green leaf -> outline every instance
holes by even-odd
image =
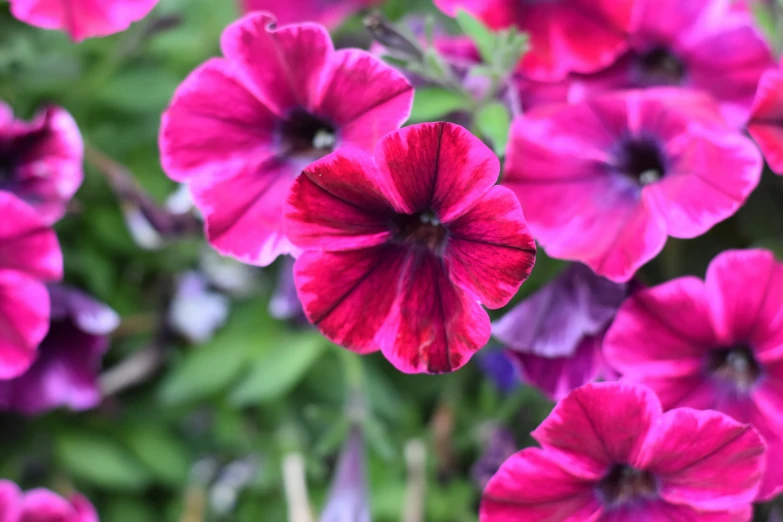
[[[318,334],[312,333],[301,333],[280,341],[279,345],[265,356],[257,359],[250,373],[237,387],[229,397],[230,401],[239,406],[258,403],[275,399],[280,397],[297,385],[328,345],[328,341]]]
[[[434,121],[439,119],[452,112],[463,109],[467,106],[467,102],[463,95],[440,87],[424,87],[416,90],[413,107],[410,118],[412,122],[417,122]]]
[[[225,390],[241,376],[256,355],[269,351],[280,342],[281,325],[268,316],[265,303],[260,300],[249,305],[235,309],[227,325],[207,344],[191,349],[164,379],[160,394],[164,403],[171,405],[186,403],[210,397]]]
[[[156,520],[160,520],[160,515],[150,504],[139,498],[133,498],[119,497],[111,500],[104,512],[101,513],[101,519],[110,522],[135,522]]]
[[[165,69],[148,67],[131,69],[120,72],[101,85],[95,93],[94,100],[110,108],[132,113],[145,112],[160,112],[164,110],[181,80],[178,76]]]
[[[175,485],[184,483],[190,470],[190,461],[184,448],[178,438],[164,428],[152,425],[140,425],[129,430],[126,435],[126,443],[132,452],[158,479],[167,484]]]
[[[488,28],[479,20],[468,13],[467,11],[460,9],[457,13],[456,18],[459,25],[462,30],[476,45],[484,61],[488,63],[492,63],[494,59],[494,54],[496,39],[492,31]]]
[[[494,102],[483,107],[476,116],[476,124],[481,133],[491,141],[496,154],[499,156],[504,156],[507,145],[511,122],[509,113],[505,105],[500,102]]]
[[[114,441],[97,435],[82,433],[70,433],[59,436],[56,443],[56,449],[57,455],[63,466],[76,477],[90,482],[103,488],[131,490],[137,490],[146,486],[150,481],[150,476],[139,462],[124,448]]]

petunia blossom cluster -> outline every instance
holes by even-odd
[[[206,240],[222,255],[265,268],[284,256],[270,314],[279,319],[305,318],[329,340],[361,356],[378,352],[399,372],[437,374],[458,371],[495,336],[521,378],[557,404],[531,436],[539,445],[510,456],[486,483],[479,510],[480,522],[751,521],[754,503],[772,500],[783,488],[783,263],[768,249],[726,250],[712,259],[704,279],[683,275],[677,244],[708,234],[742,210],[768,170],[783,174],[783,72],[746,2],[723,0],[433,0],[448,17],[470,15],[479,35],[512,27],[529,34],[530,49],[506,71],[491,71],[485,42],[439,36],[434,42],[404,40],[430,70],[387,64],[366,50],[337,49],[327,29],[377,2],[369,0],[279,2],[243,0],[244,15],[226,28],[219,43],[222,56],[205,61],[184,79],[161,118],[159,141],[161,166],[170,179],[184,185],[204,220]],[[82,411],[101,403],[97,374],[118,316],[106,306],[62,284],[62,256],[52,224],[64,216],[82,177],[83,145],[75,122],[62,107],[46,107],[28,123],[0,104],[0,340],[0,407],[30,415],[61,407]],[[156,0],[11,0],[12,15],[34,26],[67,31],[74,41],[116,33],[149,14]],[[67,501],[41,489],[22,494],[13,483],[0,483],[0,521],[23,522],[39,519],[38,508],[69,522],[91,522],[98,517],[82,497]],[[187,276],[171,308],[172,326],[196,343],[206,340],[229,312],[224,299],[195,300],[205,294],[204,283]],[[359,429],[352,428],[325,518],[368,517]],[[465,99],[466,127],[442,120],[405,126],[415,103],[411,78],[423,70],[436,76],[433,83]],[[540,249],[566,266],[556,277],[527,288]],[[502,132],[488,132],[479,116],[500,108]],[[494,468],[514,439],[508,436],[501,451],[477,469]],[[502,142],[508,129],[508,146],[502,159],[486,145]],[[206,301],[212,321],[190,325]],[[492,322],[488,313],[512,304]]]

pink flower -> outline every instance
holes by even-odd
[[[499,174],[499,161],[486,146],[460,126],[446,123],[431,123],[408,127],[383,137],[373,156],[346,148],[308,167],[294,184],[286,211],[286,229],[293,243],[304,250],[295,265],[295,283],[307,317],[329,339],[361,354],[379,350],[400,371],[440,373],[456,370],[489,340],[491,322],[479,302],[491,308],[500,308],[508,302],[531,272],[536,250],[517,199],[504,187],[493,187]]]
[[[563,0],[535,1],[505,0],[435,0],[435,4],[447,14],[453,16],[462,8],[477,17],[493,29],[515,26],[530,35],[530,50],[521,61],[521,72],[535,80],[550,81],[562,79],[571,71],[587,73],[595,71],[610,64],[616,57],[628,48],[627,36],[631,25],[634,0]]]
[[[619,58],[615,64],[605,70],[592,75],[576,75],[571,78],[567,98],[572,102],[609,90],[663,86],[680,86],[709,93],[719,104],[722,114],[731,125],[738,128],[744,126],[750,110],[757,84],[763,72],[775,64],[769,45],[755,25],[752,13],[729,0],[705,0],[688,2],[687,7],[679,0],[639,0],[636,16],[637,21],[630,37],[630,50]]]
[[[109,345],[109,334],[119,325],[119,318],[113,310],[80,291],[60,285],[50,285],[49,290],[51,305],[51,328],[39,348],[36,360],[26,372],[17,378],[0,382],[0,408],[33,415],[63,406],[75,410],[87,410],[99,404],[102,398],[98,383],[98,375],[103,357]]]
[[[599,378],[614,376],[604,362],[601,347],[604,333],[629,291],[629,285],[614,283],[596,275],[586,265],[572,264],[551,282],[518,304],[493,325],[493,335],[509,349],[505,353],[517,369],[523,381],[539,389],[550,399],[559,400],[573,389]]]
[[[604,346],[606,359],[626,379],[647,384],[657,393],[665,409],[683,406],[723,411],[739,421],[752,424],[770,444],[768,471],[760,494],[761,498],[769,498],[783,489],[783,345],[783,264],[776,261],[772,253],[764,250],[724,251],[709,264],[705,281],[692,277],[684,277],[638,292],[621,307],[606,337]]]
[[[251,14],[227,28],[221,41],[225,58],[211,59],[191,74],[179,88],[163,118],[160,143],[164,168],[173,180],[190,183],[195,203],[205,217],[208,240],[220,252],[251,264],[268,265],[280,254],[296,252],[282,231],[282,207],[293,180],[310,163],[341,147],[353,147],[370,151],[383,135],[397,128],[409,117],[414,90],[402,75],[369,54],[358,50],[335,50],[324,27],[307,23],[276,28],[269,14]]]
[[[5,522],[98,522],[98,515],[91,503],[84,497],[78,494],[74,494],[67,500],[52,492],[44,489],[35,489],[23,493],[14,482],[6,480],[0,480],[0,521]]]
[[[154,8],[159,0],[10,0],[12,14],[21,21],[37,27],[66,31],[74,41],[78,42],[88,38],[109,35],[126,30],[132,23],[142,19]]]
[[[58,107],[49,107],[37,115],[33,121],[28,123],[14,119],[11,109],[0,101],[0,189],[14,193],[36,209],[47,223],[53,223],[65,214],[66,206],[83,181],[83,142],[76,123],[67,111]]]
[[[769,166],[776,174],[783,175],[783,69],[774,69],[766,72],[760,79],[747,128],[749,133],[761,150]]]
[[[531,435],[542,447],[524,449],[506,461],[484,490],[480,511],[480,522],[724,522],[749,522],[752,517],[752,506],[764,468],[765,445],[753,428],[735,421],[722,413],[681,408],[664,413],[654,393],[644,386],[621,383],[600,383],[578,388],[557,404],[551,414]]]
[[[693,239],[736,212],[759,182],[762,166],[760,154],[751,141],[725,125],[708,97],[677,89],[661,88],[608,94],[576,104],[534,109],[513,123],[503,183],[517,194],[536,238],[551,257],[584,262],[600,275],[617,282],[628,281],[637,270],[662,250],[668,236]]]
[[[299,23],[308,21],[320,23],[331,29],[338,26],[348,17],[362,9],[378,4],[382,0],[299,0],[284,2],[273,0],[241,0],[242,6],[245,12],[256,11],[266,11],[272,13],[281,24]]]
[[[25,372],[34,361],[38,344],[42,341],[49,327],[50,309],[49,297],[44,282],[56,280],[62,277],[62,256],[55,233],[47,227],[35,211],[12,194],[0,190],[0,215],[4,216],[0,222],[0,380],[14,378]]]

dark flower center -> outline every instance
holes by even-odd
[[[647,185],[660,180],[666,173],[666,164],[664,152],[656,140],[647,138],[630,138],[620,144],[616,157],[616,168],[620,173],[633,179],[641,185]]]
[[[399,243],[426,248],[434,252],[439,253],[443,246],[448,232],[433,211],[427,210],[412,215],[402,214],[396,215],[391,225],[392,232],[394,241]]]
[[[731,348],[714,350],[709,353],[707,360],[707,369],[711,375],[719,379],[734,384],[739,391],[748,391],[758,379],[761,373],[761,369],[753,354],[752,350],[746,346],[739,346]]]
[[[668,49],[664,47],[656,47],[638,56],[637,65],[643,83],[649,86],[658,85],[681,85],[685,76],[685,65],[677,56]]]
[[[314,115],[300,107],[291,111],[279,125],[278,134],[285,155],[289,157],[304,157],[317,159],[330,153],[334,150],[337,140],[337,133],[335,127],[327,120]]]
[[[624,464],[616,464],[598,484],[598,489],[601,499],[605,505],[613,507],[620,506],[641,498],[647,498],[656,497],[658,488],[655,477],[647,471],[639,470]]]

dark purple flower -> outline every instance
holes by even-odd
[[[370,522],[370,514],[365,466],[364,445],[362,431],[357,427],[353,427],[350,433],[342,451],[331,487],[327,503],[321,515],[320,522]]]
[[[502,350],[488,349],[482,352],[477,359],[478,363],[482,370],[494,383],[501,392],[507,393],[513,390],[519,383],[516,370],[509,357]]]
[[[97,378],[103,356],[109,345],[108,334],[119,325],[119,317],[112,309],[80,291],[61,285],[50,285],[48,289],[51,301],[51,327],[48,334],[39,347],[36,361],[26,372],[17,378],[0,383],[0,408],[31,415],[39,414],[58,407],[65,407],[75,410],[85,410],[96,406],[102,400]]]
[[[497,472],[503,463],[517,451],[517,444],[511,432],[502,426],[494,425],[488,425],[484,431],[484,452],[471,469],[471,476],[475,484],[482,490],[483,490],[489,481]]]
[[[596,275],[583,264],[571,264],[557,278],[517,305],[501,319],[493,324],[493,333],[508,349],[506,353],[517,367],[524,381],[538,388],[550,398],[557,400],[573,389],[602,376],[606,377],[606,368],[601,351],[601,342],[605,331],[628,292],[628,285],[615,283]]]

